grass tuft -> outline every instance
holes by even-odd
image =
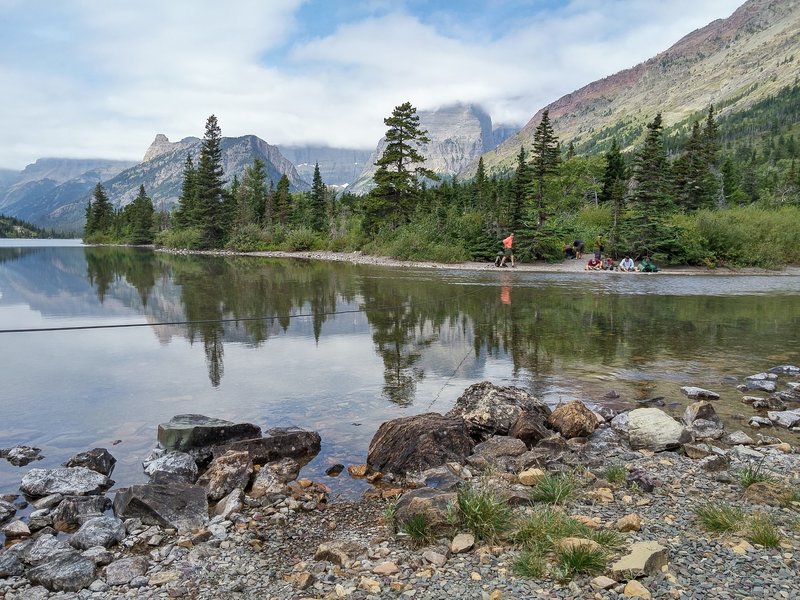
[[[761,513],[752,517],[749,521],[747,527],[746,536],[749,542],[769,548],[778,548],[782,538],[771,517],[768,515]]]
[[[511,508],[505,500],[484,489],[478,490],[467,484],[458,488],[456,507],[460,520],[466,528],[472,532],[477,539],[493,541],[499,534],[508,529],[512,513]]]
[[[411,538],[412,543],[417,546],[423,545],[432,539],[432,532],[425,514],[421,513],[414,515],[401,525],[400,530]]]
[[[556,505],[566,503],[576,495],[578,487],[578,482],[574,475],[567,473],[546,473],[536,484],[531,491],[531,496],[534,501],[539,502],[545,502]]]
[[[765,470],[763,468],[763,461],[760,461],[757,465],[753,466],[751,465],[739,471],[739,480],[741,485],[746,489],[755,483],[775,481],[775,477]]]
[[[541,578],[545,575],[547,568],[547,564],[544,556],[537,552],[528,550],[523,550],[518,556],[513,565],[514,570],[519,576],[534,578]]]
[[[595,575],[605,570],[608,562],[608,556],[604,550],[582,546],[576,546],[565,549],[557,553],[557,564],[554,570],[558,579],[563,581],[571,579],[580,574]]]
[[[732,532],[739,531],[745,523],[745,515],[742,510],[724,503],[717,505],[707,504],[699,507],[694,511],[704,528],[709,531],[716,532]]]
[[[608,466],[602,473],[602,478],[611,483],[617,484],[626,482],[627,471],[624,465],[614,464]]]

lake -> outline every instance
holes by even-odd
[[[717,406],[730,427],[744,427],[752,411],[735,387],[744,377],[780,364],[800,364],[800,276],[777,276],[564,274],[511,271],[471,271],[392,268],[291,259],[173,255],[144,249],[85,247],[74,241],[35,242],[0,240],[0,448],[23,444],[40,447],[45,459],[19,469],[0,459],[0,493],[16,493],[22,474],[31,467],[55,467],[77,452],[99,446],[108,448],[118,460],[113,476],[118,486],[145,481],[141,463],[155,444],[157,425],[178,414],[195,413],[270,427],[295,425],[320,432],[323,451],[303,469],[302,476],[325,480],[333,489],[333,497],[352,497],[364,488],[345,474],[334,480],[323,475],[329,465],[364,463],[369,442],[382,421],[425,411],[446,412],[467,386],[483,380],[523,387],[552,404],[573,399],[602,403],[612,390],[627,404],[663,395],[666,411],[678,416],[689,402],[679,391],[682,385],[704,386],[723,395]]]

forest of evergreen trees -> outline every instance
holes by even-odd
[[[660,113],[649,122],[642,142],[633,152],[623,152],[615,136],[600,154],[597,145],[578,154],[572,142],[564,146],[556,136],[546,110],[530,145],[520,150],[513,173],[486,173],[482,160],[473,179],[439,179],[423,166],[426,135],[410,102],[399,106],[385,119],[387,148],[376,164],[375,189],[363,196],[334,192],[323,184],[316,167],[311,191],[290,193],[286,176],[276,182],[268,181],[264,163],[256,159],[240,179],[226,180],[220,152],[221,130],[213,114],[207,121],[202,148],[196,160],[187,155],[179,204],[170,215],[156,213],[143,187],[135,201],[116,213],[99,185],[87,209],[86,241],[120,241],[199,249],[225,248],[242,251],[267,249],[361,251],[400,258],[450,262],[492,259],[508,231],[516,232],[516,254],[522,261],[563,259],[563,247],[578,238],[590,241],[603,234],[610,255],[648,256],[665,264],[687,264],[773,267],[800,263],[800,176],[796,135],[800,118],[800,87],[796,84],[746,110],[718,119],[713,106],[687,123],[674,125],[665,132]]]

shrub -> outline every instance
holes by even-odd
[[[306,227],[293,229],[288,232],[285,239],[284,244],[285,249],[289,251],[302,251],[320,249],[322,244],[317,233],[310,228]]]
[[[156,245],[174,249],[201,249],[203,246],[203,233],[201,229],[197,228],[184,228],[180,229],[169,229],[159,232],[156,236],[155,243]]]
[[[229,249],[239,252],[248,252],[266,249],[267,245],[262,231],[258,225],[254,224],[248,224],[233,233],[226,246]]]
[[[610,465],[603,471],[602,476],[604,479],[610,483],[622,483],[626,481],[627,471],[623,465],[615,464],[614,465]]]

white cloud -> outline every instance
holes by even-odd
[[[19,168],[41,156],[86,156],[139,159],[156,133],[164,133],[174,140],[190,135],[201,136],[206,116],[216,113],[224,135],[256,134],[271,143],[327,143],[335,146],[372,147],[385,130],[382,120],[395,106],[407,100],[422,109],[459,101],[482,103],[497,122],[523,123],[544,105],[585,84],[635,64],[667,48],[685,34],[735,10],[737,0],[665,0],[655,1],[619,0],[600,4],[591,0],[574,0],[558,10],[518,15],[504,30],[476,31],[467,25],[480,21],[480,15],[466,15],[442,31],[443,15],[423,19],[404,9],[393,12],[382,2],[375,3],[363,19],[334,26],[326,36],[313,38],[295,16],[303,0],[218,2],[142,2],[110,5],[94,0],[77,0],[53,10],[50,2],[0,2],[0,37],[5,27],[15,28],[1,43],[0,86],[4,91],[4,109],[0,123],[6,142],[0,148],[0,167]]]

